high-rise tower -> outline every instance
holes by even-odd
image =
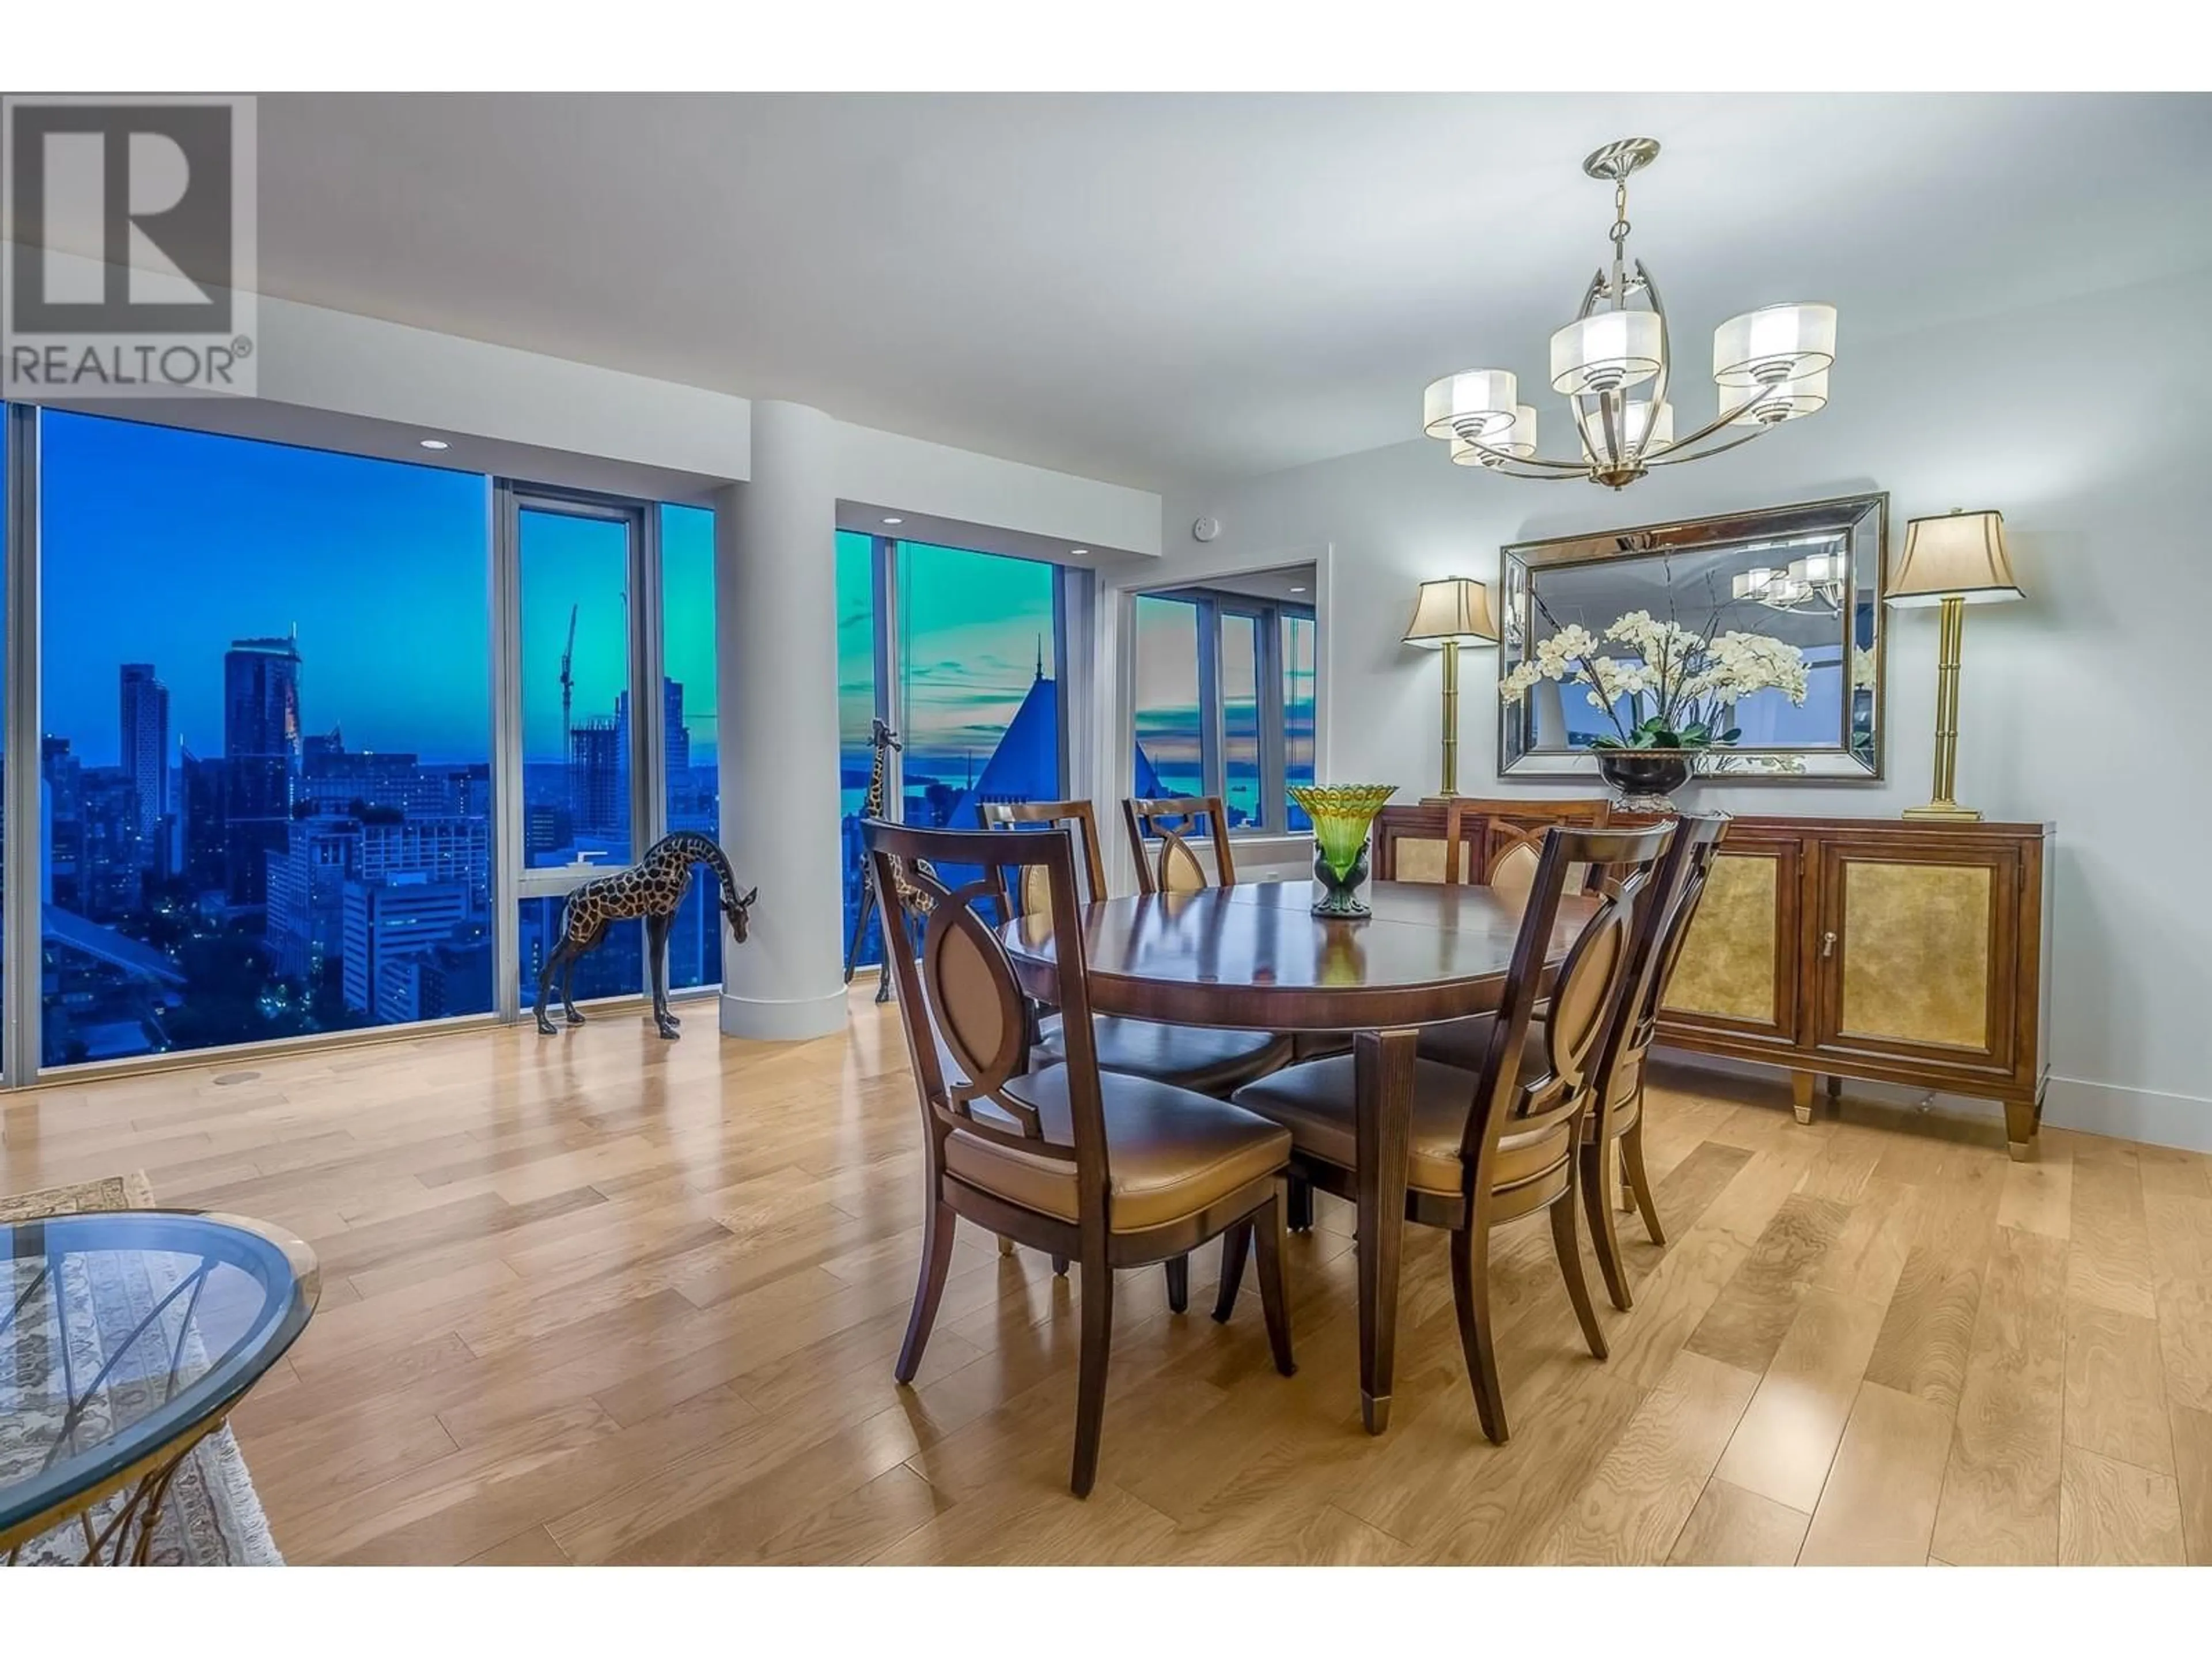
[[[235,641],[224,657],[225,884],[227,896],[233,905],[257,907],[266,902],[265,854],[283,849],[301,757],[301,660],[295,641],[288,638],[258,638]]]
[[[169,845],[167,824],[171,812],[169,766],[169,700],[167,689],[157,679],[151,664],[123,664],[119,669],[120,765],[137,799],[137,828],[149,863],[161,864],[161,852]]]

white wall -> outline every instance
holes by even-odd
[[[1022,532],[1078,545],[1156,555],[1160,546],[1160,499],[1154,494],[845,422],[840,426],[837,490],[840,499],[879,504],[941,518]]]
[[[1395,781],[1413,797],[1437,786],[1438,660],[1400,644],[1419,580],[1456,573],[1495,582],[1503,544],[1877,489],[1891,492],[1893,556],[1906,519],[1961,507],[2002,509],[2027,604],[1972,609],[1967,619],[1959,797],[1993,819],[2057,822],[2052,1072],[2045,1121],[2212,1150],[2212,923],[2198,885],[2212,824],[2212,702],[2201,688],[2212,629],[2212,480],[2197,431],[2212,362],[2212,323],[2201,274],[1969,324],[1858,344],[1846,316],[1828,409],[1729,455],[1656,473],[1617,496],[1589,484],[1518,483],[1449,465],[1442,446],[1425,439],[1167,501],[1161,578],[1276,562],[1275,554],[1331,543],[1322,712],[1334,779]],[[1885,781],[1873,785],[1698,786],[1693,799],[1738,812],[1892,816],[1929,796],[1936,613],[1890,613]],[[1461,788],[1472,793],[1561,793],[1559,780],[1510,783],[1495,777],[1494,658],[1463,672]],[[1547,393],[1539,416],[1557,453],[1565,419]],[[1200,513],[1222,520],[1220,539],[1201,547],[1188,527]],[[1695,423],[1705,393],[1684,392],[1677,423]],[[1407,386],[1407,428],[1415,430],[1419,386]],[[1692,361],[1703,343],[1692,325],[1681,331]]]

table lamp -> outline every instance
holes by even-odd
[[[1978,821],[1980,811],[1960,805],[1954,799],[1959,696],[1965,605],[2014,600],[2024,597],[2014,580],[2003,538],[2001,514],[1993,510],[1973,512],[1955,510],[1950,514],[1909,520],[1905,547],[1885,596],[1889,605],[1903,608],[1942,605],[1933,800],[1902,814],[1907,819]]]
[[[1495,645],[1498,634],[1486,585],[1470,579],[1455,577],[1422,582],[1414,614],[1405,636],[1405,643],[1427,649],[1441,649],[1443,654],[1442,787],[1431,799],[1449,799],[1456,797],[1456,758],[1458,724],[1458,657],[1462,646]]]

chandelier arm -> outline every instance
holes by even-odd
[[[1726,409],[1705,426],[1672,442],[1663,453],[1669,454],[1693,445],[1738,420],[1747,412],[1756,409],[1773,397],[1781,383],[1761,387],[1755,397],[1732,409]],[[1738,440],[1728,445],[1705,453],[1714,453],[1747,440]],[[1779,422],[1761,423],[1754,435]],[[1646,459],[1656,463],[1656,457]]]
[[[1560,481],[1588,478],[1590,473],[1587,464],[1562,463],[1530,457],[1506,457],[1488,465],[1486,469],[1514,477],[1530,481]],[[1553,470],[1519,470],[1525,468],[1542,468]]]
[[[1488,459],[1486,464],[1494,469],[1504,465],[1522,465],[1543,469],[1555,469],[1568,476],[1587,476],[1590,466],[1588,461],[1559,461],[1535,456],[1516,456],[1483,443],[1480,440],[1467,440],[1468,444]],[[1516,476],[1550,476],[1545,473]]]
[[[1689,453],[1677,453],[1696,443],[1704,433],[1693,434],[1670,447],[1668,451],[1658,456],[1647,459],[1645,465],[1654,466],[1687,463],[1712,457],[1751,442],[1772,430],[1777,423],[1760,425],[1740,437]],[[1709,427],[1707,433],[1717,428]]]

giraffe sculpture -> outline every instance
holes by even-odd
[[[679,1019],[668,1008],[666,945],[672,921],[691,884],[694,864],[705,863],[719,882],[720,909],[738,945],[747,939],[750,908],[757,897],[757,887],[739,896],[727,859],[711,836],[681,830],[657,842],[635,866],[586,882],[570,893],[562,909],[560,940],[541,968],[535,1007],[536,1022],[540,1033],[557,1036],[557,1028],[547,1014],[547,1002],[557,971],[564,1018],[571,1026],[585,1022],[569,994],[576,960],[597,946],[615,921],[643,917],[652,975],[653,1015],[660,1036],[668,1040],[680,1037]]]
[[[845,957],[844,977],[848,985],[853,978],[871,914],[881,913],[889,928],[894,912],[883,904],[877,890],[874,865],[860,849],[860,896]],[[870,742],[873,753],[871,772],[861,814],[864,818],[885,818],[886,752],[903,748],[898,735],[879,717],[873,720]],[[901,871],[896,876],[901,917],[926,916],[933,907],[933,900],[925,890],[911,883]],[[892,975],[880,972],[875,1001],[879,1004],[891,1000]]]

